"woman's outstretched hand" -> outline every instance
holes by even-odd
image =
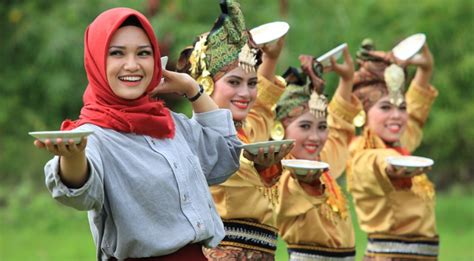
[[[426,173],[430,171],[432,167],[418,168],[412,171],[408,171],[405,167],[397,168],[391,165],[390,165],[386,168],[386,172],[389,177],[396,178],[401,178],[412,177]]]
[[[85,151],[87,144],[87,138],[83,137],[78,145],[73,140],[69,140],[66,142],[59,138],[56,141],[57,144],[53,144],[51,140],[47,139],[44,143],[38,140],[34,140],[34,145],[40,149],[44,149],[55,155],[60,156],[59,167],[59,175],[63,183],[70,188],[79,188],[85,184],[89,175],[89,171]]]
[[[75,144],[74,140],[70,139],[71,140],[66,141],[60,138],[57,139],[55,145],[50,139],[46,139],[44,143],[39,140],[34,140],[34,144],[37,148],[44,149],[53,154],[58,156],[69,157],[73,157],[83,153],[87,145],[87,137],[83,137],[79,143]]]
[[[254,155],[248,152],[249,151],[244,151],[243,155],[247,159],[254,162],[255,168],[259,171],[270,167],[275,164],[279,163],[293,148],[293,144],[290,145],[282,144],[279,152],[274,152],[275,150],[273,144],[265,154],[263,148],[259,148],[258,154]]]

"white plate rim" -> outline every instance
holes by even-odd
[[[94,133],[94,131],[90,130],[67,130],[63,131],[59,130],[60,131],[32,131],[27,133],[30,135],[56,135],[67,134],[71,134],[88,135]]]
[[[420,51],[426,41],[426,35],[423,33],[417,33],[407,37],[401,41],[394,47],[392,49],[393,55],[397,58],[401,60],[407,60],[411,58]],[[414,37],[421,37],[422,40],[414,43],[416,44],[412,47],[411,51],[402,51],[404,50],[403,46],[410,42]],[[406,46],[405,49],[407,48]]]
[[[256,44],[260,46],[269,43],[278,39],[285,35],[289,30],[290,26],[287,22],[281,21],[273,21],[275,22],[270,22],[256,27],[250,30],[249,33],[251,34],[252,38]],[[275,33],[273,33],[271,38],[268,38],[262,41],[259,41],[258,36],[259,35],[254,33],[257,31],[262,30],[266,31],[267,27],[272,28],[272,27],[277,28],[281,28]]]
[[[324,169],[328,169],[329,168],[329,164],[325,162],[312,160],[296,159],[283,159],[282,161],[281,159],[282,166],[290,168],[310,170],[314,169],[315,170]],[[321,167],[311,166],[309,166],[295,165],[291,163],[295,161],[298,161],[315,163],[315,162],[322,165]]]
[[[343,43],[341,44],[327,52],[317,58],[316,60],[324,65],[330,65],[330,63],[329,58],[342,52],[344,48],[348,46],[348,44],[347,43]],[[335,58],[337,59],[341,56],[339,56]]]
[[[271,141],[265,141],[247,144],[243,144],[241,148],[250,152],[250,149],[264,147],[268,147],[272,145],[279,146],[283,145],[284,144],[290,144],[295,142],[295,140],[293,139],[286,139],[282,140],[278,140],[280,141],[275,140]]]
[[[56,144],[56,140],[57,138],[66,139],[71,139],[75,140],[76,144],[79,143],[81,138],[90,135],[94,133],[94,131],[90,130],[70,130],[66,131],[34,131],[28,132],[28,134],[38,140],[43,141],[47,139],[50,139],[53,144]]]
[[[386,162],[391,165],[393,166],[400,167],[406,167],[411,168],[415,167],[415,168],[419,167],[423,168],[424,167],[429,167],[433,165],[434,165],[434,160],[426,157],[416,156],[388,156],[390,157],[386,157]],[[405,160],[403,159],[410,161],[410,158],[414,160],[410,162],[418,162],[421,164],[403,164],[399,163],[393,161],[400,160]]]
[[[168,56],[163,56],[159,59],[161,60],[161,65],[163,70],[167,68],[166,67],[168,60]]]

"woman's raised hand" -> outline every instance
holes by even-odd
[[[163,78],[159,85],[155,89],[150,92],[150,96],[153,97],[157,96],[159,94],[175,93],[179,95],[183,95],[184,94],[188,97],[192,97],[199,91],[198,84],[191,76],[185,73],[171,72],[173,71],[163,70]]]
[[[267,58],[274,60],[277,60],[280,55],[282,50],[284,46],[285,36],[284,36],[280,38],[274,43],[266,44],[261,48],[263,52],[264,57]]]
[[[314,71],[313,66],[314,61],[314,57],[310,55],[305,55],[303,54],[299,56],[299,59],[301,66],[302,71],[308,76],[311,82],[313,89],[320,93],[322,92],[322,88],[324,87],[325,81],[321,78],[318,77]]]
[[[342,80],[349,82],[352,82],[355,69],[353,60],[349,52],[349,51],[348,47],[345,47],[343,51],[343,59],[344,57],[343,63],[337,63],[336,59],[333,57],[330,58],[331,65],[328,69],[328,71],[333,71],[340,76]]]

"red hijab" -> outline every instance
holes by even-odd
[[[89,123],[122,132],[147,135],[157,138],[174,138],[175,125],[169,111],[162,101],[155,101],[149,98],[149,92],[155,88],[161,81],[162,73],[159,46],[152,27],[148,20],[140,13],[130,8],[113,8],[102,13],[86,28],[84,44],[84,63],[89,83],[83,96],[83,106],[78,120],[74,121],[68,120],[64,121],[61,126],[61,130],[70,130],[84,124]],[[114,94],[107,81],[106,64],[109,43],[114,33],[129,16],[135,16],[142,26],[149,39],[153,49],[155,65],[152,79],[143,96],[133,100],[123,99]]]

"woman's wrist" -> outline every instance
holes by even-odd
[[[203,85],[197,84],[196,83],[197,87],[193,84],[193,88],[189,91],[187,93],[183,94],[190,102],[194,102],[195,101],[201,96],[204,91]]]

